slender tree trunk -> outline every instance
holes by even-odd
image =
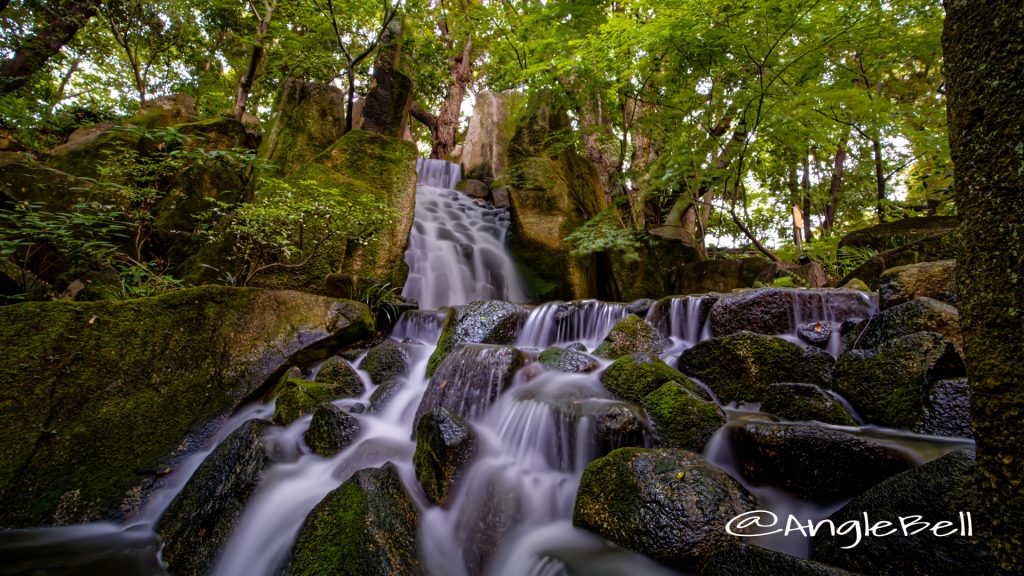
[[[353,116],[354,112],[355,79],[354,77],[354,64],[350,63],[346,66],[347,86],[346,104],[345,127],[345,134],[353,130],[354,120]]]
[[[802,206],[804,221],[804,226],[803,230],[805,242],[810,242],[814,239],[812,230],[811,217],[812,206],[811,199],[810,162],[810,148],[805,153],[802,160],[802,168],[803,172],[801,181],[802,195],[803,202]]]
[[[882,149],[880,139],[876,133],[876,137],[872,139],[875,174],[876,178],[877,196],[876,212],[878,217],[878,222],[883,224],[886,220],[885,211],[885,204],[887,197],[886,189],[887,185],[883,162]]]
[[[15,50],[13,55],[8,59],[0,62],[0,94],[6,94],[14,91],[24,85],[33,74],[40,70],[51,57],[55,55],[68,43],[72,40],[79,29],[97,13],[97,0],[63,0],[55,5],[49,13],[52,17],[40,30],[26,38]]]
[[[945,0],[946,18],[942,41],[951,151],[959,221],[960,248],[957,275],[965,358],[971,390],[972,427],[976,443],[976,482],[982,508],[977,516],[986,519],[980,529],[988,533],[1000,574],[1019,574],[1024,562],[1024,546],[1022,481],[1024,467],[1024,348],[1021,344],[1024,327],[1024,202],[1024,52],[1024,3],[1020,0]]]
[[[788,187],[790,194],[790,204],[793,206],[801,206],[801,191],[797,163],[794,161],[789,168]],[[802,237],[801,232],[802,226],[798,226],[796,221],[794,220],[792,227],[793,240],[797,250],[802,250]],[[803,224],[803,221],[798,224]]]
[[[835,219],[838,208],[840,194],[845,172],[845,162],[847,153],[846,146],[848,138],[848,134],[844,134],[837,147],[829,190],[829,201],[826,207],[823,228],[830,234],[835,224]]]
[[[79,68],[81,64],[81,59],[75,59],[72,63],[68,70],[64,75],[58,88],[56,96],[52,104],[49,109],[49,113],[52,114],[61,101],[64,99],[67,87],[73,75]]]
[[[580,106],[578,112],[581,122],[585,156],[596,166],[601,177],[601,184],[607,203],[612,205],[612,197],[620,193],[618,182],[622,166],[614,144],[615,140],[611,124],[611,114],[601,90],[590,90],[591,94]]]
[[[441,107],[432,131],[432,143],[431,158],[445,158],[449,156],[455,147],[459,124],[461,107],[465,96],[466,88],[472,76],[472,41],[467,39],[459,53],[449,58],[449,65],[450,81],[447,88],[445,99]]]
[[[258,23],[255,40],[253,44],[247,69],[240,79],[233,111],[233,115],[236,120],[242,121],[246,110],[247,104],[263,58],[264,52],[263,40],[269,30],[269,24],[273,14],[274,5],[267,4],[265,13]]]

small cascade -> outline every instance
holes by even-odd
[[[462,178],[460,165],[438,160],[420,159],[417,164],[419,183],[417,190],[415,216],[405,260],[409,267],[409,275],[403,290],[402,297],[418,301],[421,309],[437,309],[442,306],[464,304],[476,300],[495,299],[522,302],[526,300],[526,294],[517,270],[504,246],[510,219],[509,212],[474,200],[454,190],[455,184]]]
[[[779,335],[798,343],[811,343],[822,348],[834,357],[838,357],[842,350],[841,324],[848,319],[867,319],[878,312],[878,301],[877,296],[861,292],[822,290],[794,290],[790,315],[789,330]]]
[[[710,337],[710,330],[708,320],[711,305],[714,301],[704,295],[676,297],[662,300],[650,308],[645,318],[646,321],[672,339],[674,345],[669,349],[668,354],[678,353]]]
[[[584,300],[569,302],[550,302],[537,307],[531,313],[517,341],[518,346],[533,348],[542,348],[574,342],[581,342],[589,350],[596,348],[614,325],[629,314],[628,305],[620,303],[608,303],[595,300]]]
[[[390,337],[400,341],[407,338],[430,344],[436,345],[438,339],[446,317],[446,313],[442,311],[428,310],[414,310],[403,313],[393,328]]]

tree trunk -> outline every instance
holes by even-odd
[[[846,143],[848,138],[848,134],[844,134],[837,147],[829,190],[829,201],[826,207],[823,228],[830,234],[835,224],[835,219],[838,207],[840,192],[845,171],[846,149]]]
[[[960,247],[957,275],[965,357],[971,389],[972,427],[976,442],[977,459],[976,478],[985,526],[1000,573],[1016,575],[1024,564],[1024,533],[1019,524],[1024,515],[1022,479],[1024,472],[1024,350],[1021,340],[1024,329],[1024,200],[1024,36],[1024,3],[1020,0],[947,0],[943,46],[950,142],[960,226]]]
[[[13,56],[0,64],[0,94],[6,94],[14,91],[24,85],[33,74],[40,70],[51,57],[55,55],[68,43],[72,40],[79,29],[96,14],[97,9],[96,0],[64,0],[51,10],[52,19],[37,32],[29,36],[16,48]]]
[[[431,130],[432,140],[431,158],[443,159],[448,157],[455,147],[459,124],[461,107],[465,96],[466,88],[472,76],[471,68],[472,64],[471,55],[472,41],[467,39],[461,51],[456,55],[449,58],[449,70],[451,80],[447,88],[445,99],[436,118],[436,122]]]
[[[887,183],[884,170],[881,143],[879,138],[876,133],[876,137],[872,139],[875,172],[877,191],[877,201],[876,210],[879,224],[883,223],[887,220],[885,216],[886,188]]]
[[[614,143],[615,139],[611,124],[611,113],[601,91],[591,89],[591,94],[581,105],[578,112],[580,120],[586,158],[596,166],[601,177],[601,184],[607,203],[611,206],[613,196],[620,194],[619,177],[622,166]]]
[[[632,153],[630,161],[630,170],[633,174],[630,186],[626,187],[629,204],[629,218],[635,230],[644,230],[650,225],[660,224],[657,213],[649,214],[646,197],[647,169],[658,159],[659,149],[650,131],[645,125],[644,119],[653,109],[653,105],[636,97],[627,100],[624,112],[632,140]]]
[[[805,153],[802,160],[802,166],[803,172],[801,182],[803,206],[802,206],[804,221],[804,226],[803,230],[805,242],[810,242],[814,239],[812,230],[811,217],[811,212],[812,208],[811,197],[810,164],[810,155],[811,151],[809,148]]]
[[[268,31],[270,20],[273,14],[273,6],[268,4],[265,13],[258,24],[255,40],[253,44],[247,69],[239,81],[233,113],[234,118],[239,121],[243,119],[249,98],[263,58],[264,52],[263,40]]]
[[[797,162],[790,163],[788,178],[788,189],[790,193],[790,204],[793,206],[801,206],[801,192]],[[797,250],[801,251],[803,247],[802,244],[801,226],[794,220],[792,226],[792,231],[794,244]],[[802,225],[803,221],[798,223]]]

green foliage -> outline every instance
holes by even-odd
[[[294,182],[276,179],[265,179],[256,193],[257,202],[233,206],[216,200],[212,209],[203,214],[204,232],[211,241],[225,241],[231,244],[231,260],[237,267],[227,275],[222,271],[222,277],[234,279],[235,283],[245,286],[259,273],[272,268],[298,268],[304,266],[326,246],[341,241],[365,245],[376,232],[398,217],[394,210],[370,194],[348,196],[343,189],[324,186],[313,180]]]
[[[379,319],[383,316],[385,324],[389,326],[397,320],[401,310],[396,303],[400,301],[401,287],[392,286],[390,282],[377,282],[359,291],[355,296],[356,300],[362,302],[368,306],[374,318]]]
[[[776,288],[794,288],[801,287],[793,276],[786,275],[780,276],[767,283],[755,281],[753,288],[759,288],[767,287]]]
[[[620,251],[626,262],[636,262],[641,259],[637,251],[642,245],[635,232],[630,228],[623,226],[618,217],[610,210],[606,210],[599,213],[564,238],[565,242],[572,247],[572,256],[584,256],[599,252]]]
[[[831,281],[837,281],[841,279],[876,255],[877,251],[867,247],[849,246],[838,247],[841,240],[840,236],[828,236],[814,240],[804,245],[804,254],[819,262]],[[794,250],[787,253],[783,256],[791,256],[787,259],[795,261],[797,255]]]
[[[63,270],[65,276],[73,277],[85,272],[107,268],[116,261],[120,252],[118,241],[125,236],[127,228],[121,220],[122,214],[104,206],[81,204],[66,212],[46,210],[43,203],[19,203],[8,209],[0,209],[0,257],[8,259],[18,268],[19,276],[16,280],[28,299],[42,299],[49,294],[30,293],[31,283],[35,276],[50,276],[50,271]]]

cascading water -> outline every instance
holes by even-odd
[[[504,247],[509,221],[508,211],[469,198],[453,189],[461,177],[461,167],[454,163],[430,159],[419,159],[417,166],[419,176],[414,223],[405,260],[409,267],[409,275],[402,294],[404,298],[417,301],[422,309],[437,309],[445,305],[465,304],[475,300],[503,300],[521,302],[527,300],[515,266]]]
[[[503,247],[508,213],[473,201],[452,190],[461,175],[454,164],[423,160],[418,165],[420,176],[416,215],[407,256],[411,275],[402,295],[419,300],[422,310],[405,313],[390,334],[410,351],[409,369],[388,384],[395,387],[387,402],[363,413],[354,407],[373,405],[374,392],[383,384],[358,371],[366,386],[363,396],[334,402],[357,418],[361,431],[352,444],[330,459],[313,454],[303,440],[311,419],[308,415],[285,427],[270,427],[263,440],[275,462],[265,473],[217,558],[214,573],[221,576],[269,576],[281,573],[307,515],[325,496],[361,469],[393,463],[422,516],[417,531],[418,556],[427,572],[436,575],[555,576],[567,573],[593,575],[674,574],[666,568],[572,525],[574,500],[583,470],[591,460],[621,445],[650,446],[653,440],[645,414],[612,398],[599,379],[606,360],[592,373],[572,374],[544,370],[530,361],[495,398],[483,393],[465,413],[477,437],[475,456],[443,507],[430,504],[416,478],[412,460],[415,417],[431,384],[426,371],[446,317],[435,309],[479,299],[521,300],[524,295],[516,270]],[[150,498],[141,515],[126,527],[103,524],[23,532],[0,539],[0,558],[24,561],[29,568],[51,567],[46,556],[81,555],[80,565],[108,574],[163,574],[155,557],[159,539],[151,528],[208,452],[189,456]],[[627,305],[590,301],[548,303],[534,308],[514,344],[532,358],[537,350],[555,345],[593,350],[616,323],[630,313]],[[675,343],[661,355],[671,364],[682,351],[710,337],[708,311],[714,297],[666,298],[651,308],[645,319]],[[745,482],[731,452],[726,428],[758,413],[747,408],[725,407],[730,419],[706,446],[705,455],[781,515],[795,510],[804,518],[822,518],[836,507],[811,505],[781,491]],[[840,321],[825,297],[803,303],[797,295],[789,323]],[[876,429],[851,429],[903,445],[917,445],[916,453],[962,446],[966,441],[935,443],[928,438]],[[486,375],[495,349],[467,347],[459,362],[485,364],[451,373]],[[214,438],[215,445],[248,418],[268,418],[273,406],[256,404],[228,420]],[[757,543],[806,557],[807,542],[790,540]],[[609,430],[602,414],[632,425]],[[795,330],[786,330],[783,336],[796,338]]]

